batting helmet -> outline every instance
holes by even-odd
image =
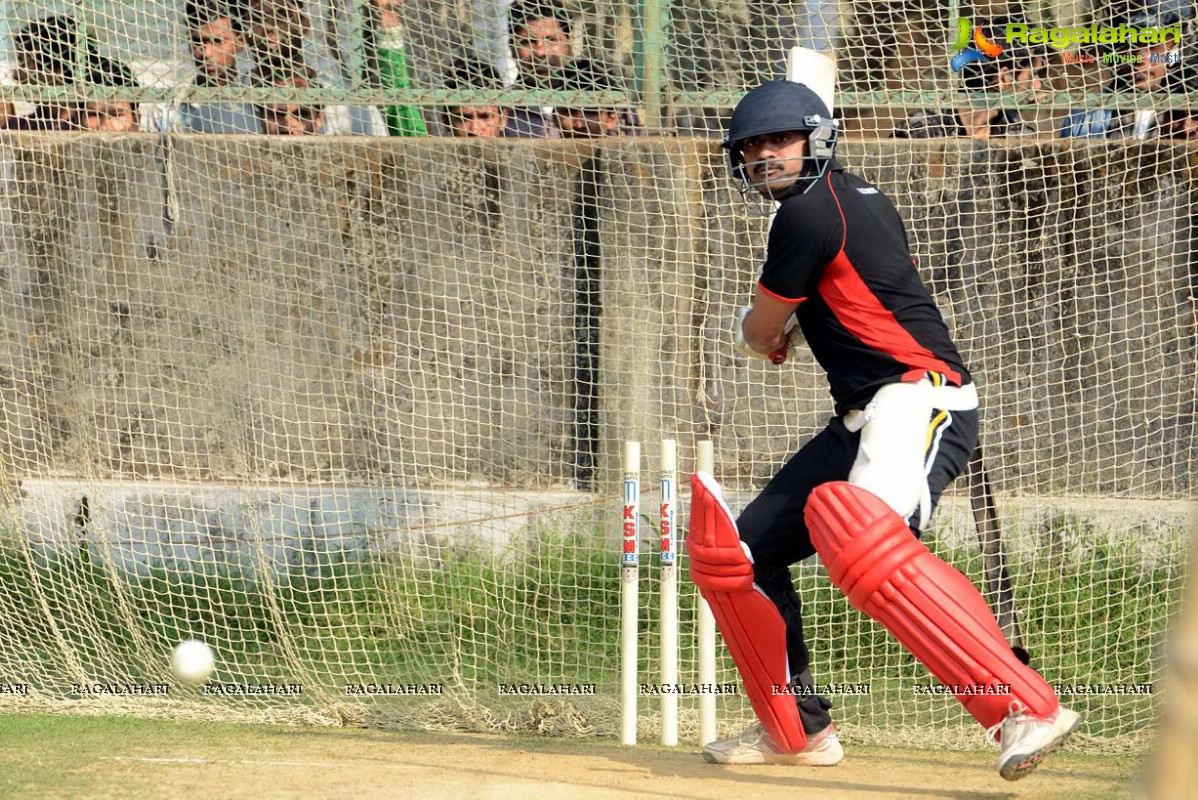
[[[728,162],[733,179],[740,181],[742,193],[752,187],[744,168],[743,142],[751,137],[791,131],[808,132],[808,153],[801,178],[806,184],[803,190],[823,175],[833,155],[838,135],[838,122],[832,118],[827,106],[815,92],[805,85],[787,80],[777,80],[762,84],[749,92],[738,103],[732,115],[722,145],[727,152]]]

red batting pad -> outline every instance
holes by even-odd
[[[743,547],[732,516],[722,499],[715,480],[705,472],[692,475],[692,493],[689,530],[686,541],[692,579],[710,606],[718,626],[741,675],[746,693],[755,712],[775,744],[782,752],[799,753],[806,745],[806,736],[793,695],[775,693],[775,686],[786,687],[789,679],[785,624],[775,605],[754,586],[752,562]]]
[[[1037,673],[1017,660],[980,592],[964,575],[935,556],[912,534],[906,522],[882,500],[866,490],[845,482],[828,482],[814,489],[804,511],[813,544],[833,583],[848,597],[852,605],[883,625],[945,685],[980,686],[1010,684],[1011,695],[957,694],[967,711],[987,728],[1005,719],[1012,701],[1018,701],[1034,716],[1050,716],[1059,706],[1054,691]]]

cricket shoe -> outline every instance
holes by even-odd
[[[779,750],[760,722],[756,722],[738,736],[712,742],[704,747],[703,756],[707,762],[721,764],[779,764],[809,766],[831,766],[840,762],[844,755],[833,725],[828,725],[824,730],[809,738],[804,749],[796,753],[786,753]]]
[[[1081,720],[1079,713],[1061,707],[1050,717],[1038,717],[1025,713],[1025,709],[1018,703],[1013,703],[1009,715],[1000,723],[987,730],[992,739],[997,731],[1002,751],[997,762],[1000,774],[1005,779],[1011,781],[1019,780],[1034,770],[1042,760],[1062,745],[1075,729]]]

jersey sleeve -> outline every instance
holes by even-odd
[[[762,267],[758,285],[764,292],[781,300],[794,302],[803,300],[810,294],[819,278],[825,265],[832,261],[841,246],[843,238],[842,218],[835,204],[828,208],[823,208],[821,203],[785,202],[778,210],[769,229],[766,257]]]

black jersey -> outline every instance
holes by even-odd
[[[786,302],[800,301],[796,314],[803,333],[817,361],[826,371],[838,414],[864,406],[880,386],[890,383],[921,380],[928,371],[942,374],[952,385],[963,386],[971,381],[940,312],[922,282],[909,251],[904,225],[894,205],[879,189],[834,165],[830,170],[804,193],[783,200],[771,225],[759,286],[763,292]]]

